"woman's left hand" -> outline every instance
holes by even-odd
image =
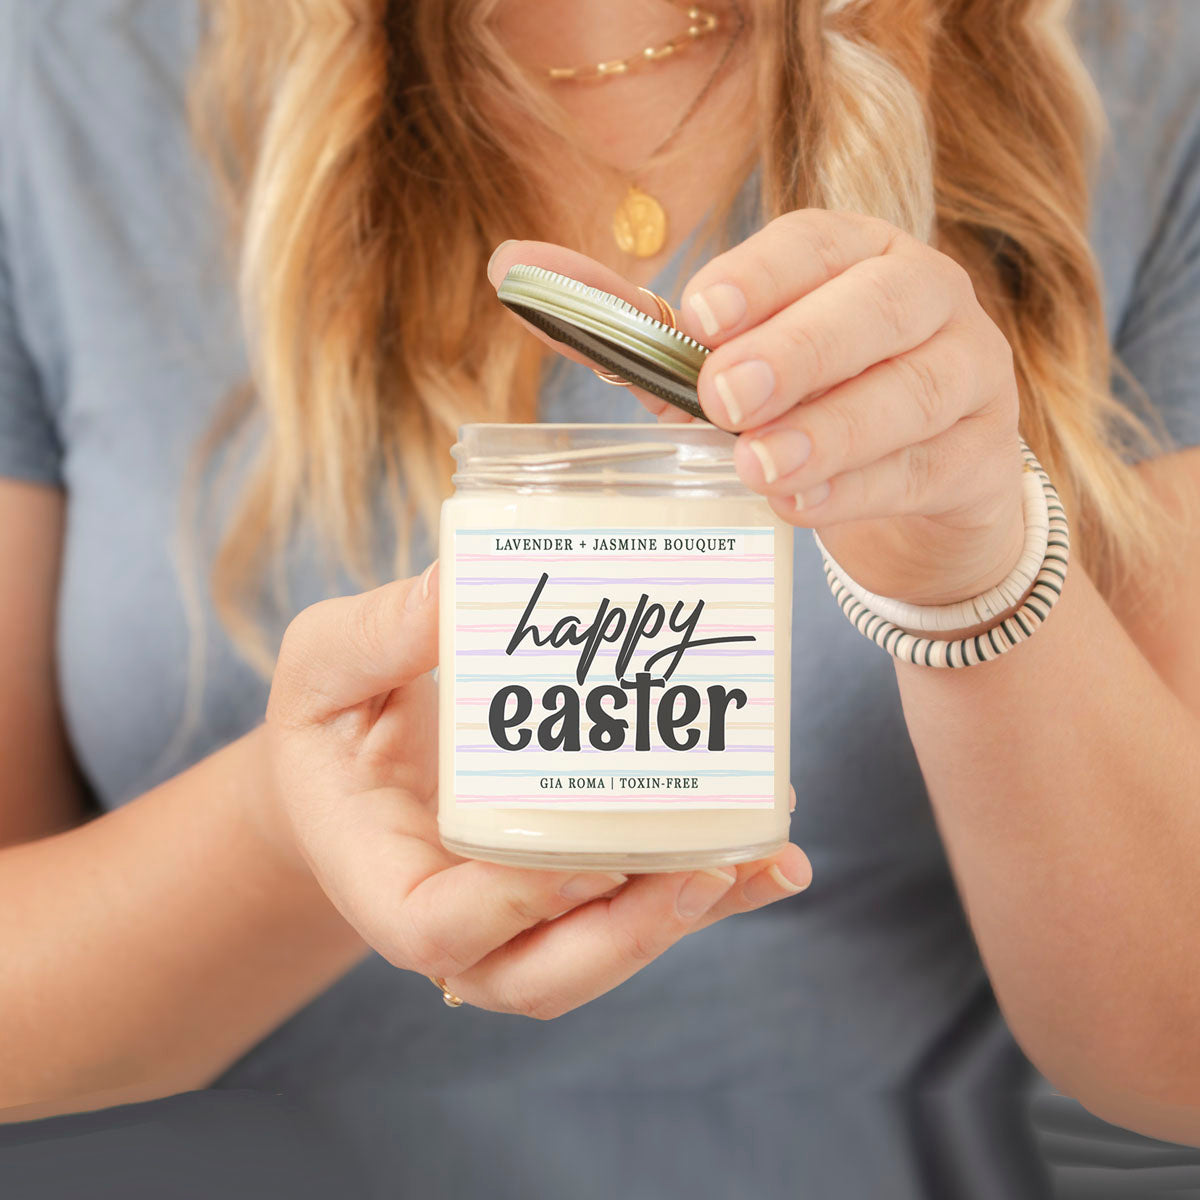
[[[1018,398],[1010,346],[979,303],[966,270],[948,257],[882,220],[812,208],[788,213],[705,265],[684,287],[679,326],[712,349],[697,382],[700,402],[710,421],[739,435],[734,457],[738,473],[786,522],[817,529],[830,552],[853,578],[872,591],[918,604],[945,604],[983,592],[1004,578],[1018,561],[1023,543],[1022,466],[1017,430]],[[516,261],[546,266],[612,292],[657,316],[653,303],[630,282],[592,260],[546,243],[510,242],[499,247],[488,272],[495,284]],[[686,417],[662,401],[638,391],[647,407],[669,421]]]

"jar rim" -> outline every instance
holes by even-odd
[[[460,426],[458,440],[450,451],[458,465],[453,478],[456,486],[525,486],[610,489],[653,487],[670,490],[704,488],[732,492],[748,491],[735,472],[733,457],[736,436],[711,425],[646,422],[535,422],[515,424],[479,422]]]
[[[674,423],[647,421],[613,422],[569,421],[551,422],[532,421],[528,422],[468,422],[458,427],[459,439],[466,430],[495,430],[537,432],[584,431],[607,431],[627,433],[652,433],[666,435],[695,436],[734,439],[736,435],[706,422]]]

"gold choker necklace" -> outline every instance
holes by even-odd
[[[600,62],[590,66],[550,68],[545,72],[551,81],[595,82],[605,80],[625,74],[638,67],[653,64],[674,55],[696,41],[714,32],[719,26],[718,15],[693,5],[686,10],[687,16],[691,22],[686,33],[658,46],[649,46],[625,58]]]

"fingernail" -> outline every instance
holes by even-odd
[[[740,288],[728,283],[718,283],[694,294],[689,298],[688,303],[707,336],[714,336],[724,329],[732,328],[746,315],[747,302]]]
[[[433,581],[437,575],[439,564],[439,560],[435,559],[423,574],[422,581],[422,597],[423,601],[428,600],[431,590]]]
[[[750,449],[759,461],[765,483],[769,484],[774,482],[779,477],[779,470],[767,446],[759,440],[752,440],[748,443]]]
[[[434,560],[423,573],[418,584],[411,587],[406,597],[405,608],[409,611],[414,611],[421,607],[429,598],[432,576],[438,565],[438,560]]]
[[[811,881],[811,874],[801,880],[788,879],[778,864],[772,864],[769,868],[754,875],[743,885],[742,894],[750,904],[763,904],[781,898],[780,894],[793,895],[805,890]]]
[[[496,246],[488,262],[486,272],[488,278],[495,288],[499,286],[501,279],[493,276],[493,272],[497,258],[506,247],[512,244],[517,239],[506,239]]]
[[[738,364],[716,375],[714,382],[715,388],[727,411],[730,424],[740,424],[765,404],[775,388],[775,376],[770,366],[764,360],[752,359]]]
[[[795,510],[800,511],[814,507],[828,498],[831,489],[830,482],[826,481],[795,497]]]
[[[769,484],[803,465],[810,456],[812,447],[811,439],[802,431],[786,430],[774,433],[765,438],[749,440],[749,448],[756,456],[761,466],[765,482]]]
[[[793,895],[805,890],[812,882],[811,868],[806,859],[801,858],[802,865],[801,872],[796,879],[786,874],[778,863],[772,864],[767,873],[779,887]]]
[[[622,874],[601,872],[577,874],[567,879],[559,889],[559,896],[564,900],[571,903],[580,903],[600,896],[627,882],[627,876]]]
[[[723,870],[718,868],[706,868],[692,874],[682,887],[677,897],[676,906],[679,916],[685,919],[691,919],[699,916],[708,911],[730,888],[736,879],[736,872]]]

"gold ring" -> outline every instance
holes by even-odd
[[[658,309],[660,322],[674,329],[678,328],[675,310],[667,300],[655,292],[647,288],[639,286],[638,290],[654,300]],[[613,386],[630,387],[630,382],[615,374],[592,367],[593,373],[605,383]]]
[[[660,321],[673,329],[677,329],[677,320],[675,311],[669,302],[663,297],[647,288],[639,287],[640,291],[649,296],[655,301],[658,308]]]
[[[596,376],[603,382],[612,386],[625,387],[631,386],[630,382],[618,376],[595,367],[590,368]]]
[[[464,1002],[461,998],[448,989],[445,979],[440,977],[428,976],[430,980],[442,993],[442,997],[445,1004],[449,1007],[456,1008],[462,1006]]]

